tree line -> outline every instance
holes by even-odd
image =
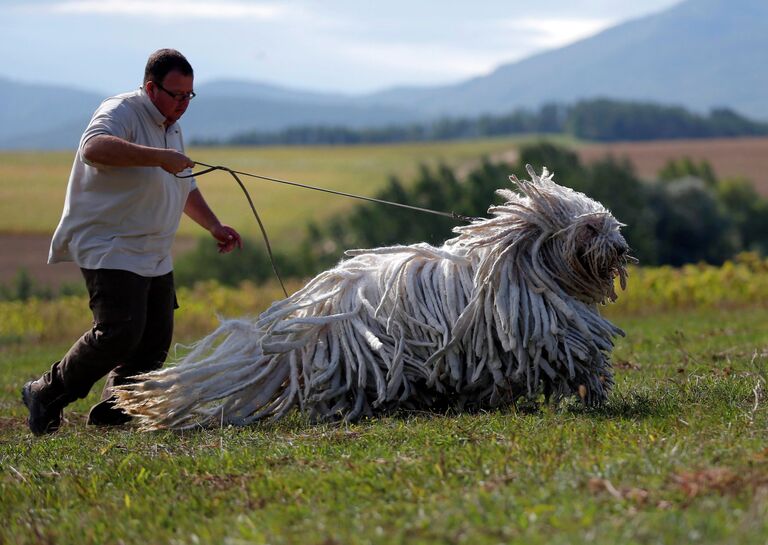
[[[251,146],[258,145],[347,145],[371,143],[391,143],[411,141],[436,141],[524,134],[564,134],[587,140],[602,141],[724,137],[768,135],[768,123],[753,121],[727,108],[714,109],[707,115],[693,113],[682,107],[649,103],[603,99],[583,100],[569,106],[548,103],[537,110],[520,109],[505,115],[488,115],[472,118],[445,118],[430,122],[356,129],[340,126],[298,126],[275,132],[250,131],[225,139],[194,140],[192,144],[201,145]]]
[[[448,166],[422,167],[416,179],[407,184],[393,176],[377,198],[470,216],[485,216],[489,205],[497,203],[496,188],[509,187],[508,174],[526,177],[525,164],[531,164],[538,170],[545,165],[554,175],[555,181],[578,190],[603,203],[626,226],[623,230],[635,256],[645,265],[673,265],[701,262],[717,265],[741,252],[752,251],[765,255],[768,250],[768,200],[759,196],[747,179],[719,179],[708,164],[684,158],[669,162],[659,173],[656,182],[641,181],[628,161],[608,157],[587,166],[571,149],[545,142],[522,147],[516,164],[485,161],[461,181]],[[453,236],[451,229],[458,224],[454,219],[375,204],[362,204],[349,209],[348,213],[307,225],[304,238],[292,247],[275,251],[278,269],[284,277],[307,277],[335,264],[348,248],[367,248],[424,241],[436,245]],[[260,241],[248,241],[242,251],[223,256],[206,240],[194,251],[177,259],[175,278],[182,285],[210,278],[232,286],[247,279],[258,283],[272,278],[271,266]]]

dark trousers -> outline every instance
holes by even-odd
[[[128,271],[110,269],[82,270],[90,298],[89,305],[93,315],[93,326],[70,349],[64,357],[39,379],[47,403],[65,405],[79,398],[84,398],[99,379],[108,376],[101,400],[111,398],[113,386],[129,382],[131,376],[160,368],[166,359],[173,332],[173,313],[177,306],[172,272],[158,277],[144,277]]]

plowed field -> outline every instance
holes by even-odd
[[[642,142],[627,142],[604,144],[586,144],[579,147],[579,155],[583,161],[590,162],[609,154],[615,157],[627,157],[634,165],[639,176],[648,179],[653,179],[661,168],[671,159],[688,157],[698,162],[704,160],[710,163],[719,178],[740,176],[751,181],[761,195],[768,197],[768,138],[734,138],[725,139],[673,140]]]

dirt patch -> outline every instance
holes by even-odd
[[[0,433],[15,431],[26,429],[27,425],[27,421],[26,417],[0,417]]]
[[[81,278],[79,269],[73,263],[65,263],[54,265],[47,265],[47,260],[50,241],[50,235],[28,234],[0,234],[0,284],[7,285],[13,281],[22,269],[26,270],[37,284],[57,288],[62,284],[78,282]]]
[[[742,177],[750,180],[761,195],[768,197],[768,138],[731,138],[724,139],[671,140],[646,142],[627,142],[603,144],[591,144],[580,147],[577,151],[583,162],[590,163],[609,155],[619,158],[627,157],[634,166],[638,175],[645,179],[653,179],[669,160],[688,157],[697,162],[706,161],[711,165],[719,178],[734,177]]]
[[[58,289],[62,284],[81,283],[82,279],[79,268],[74,263],[58,263],[54,265],[48,265],[47,260],[51,236],[47,234],[20,234],[6,233],[0,235],[0,285],[8,285],[13,282],[22,269],[26,270],[37,285]],[[173,250],[174,257],[180,255],[194,248],[196,244],[196,237],[177,237]]]

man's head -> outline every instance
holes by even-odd
[[[179,119],[184,113],[189,105],[189,101],[194,95],[193,90],[194,74],[191,65],[181,53],[173,49],[161,49],[151,54],[147,62],[144,75],[144,88],[151,101],[165,117],[169,125]]]

